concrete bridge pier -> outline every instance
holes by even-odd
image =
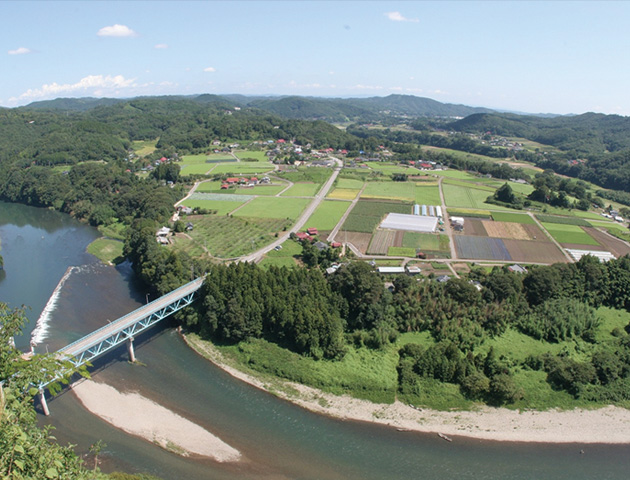
[[[129,361],[135,364],[136,360],[133,344],[134,337],[128,337],[127,340],[127,348],[129,356]]]
[[[45,397],[45,392],[43,388],[39,388],[39,396],[41,407],[42,405],[43,412],[45,416],[49,416],[50,414],[49,408]]]

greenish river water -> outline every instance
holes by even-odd
[[[192,352],[167,322],[136,339],[136,353],[142,365],[131,365],[126,360],[126,352],[123,347],[97,363],[92,371],[93,377],[122,391],[135,391],[205,428],[242,452],[244,460],[236,464],[223,465],[212,461],[180,457],[146,441],[124,433],[86,411],[70,390],[49,401],[52,416],[39,418],[41,423],[49,423],[56,427],[55,436],[62,442],[75,444],[77,452],[83,455],[98,438],[106,442],[103,470],[147,471],[166,479],[451,479],[627,479],[630,471],[630,446],[567,444],[563,445],[486,442],[456,437],[451,444],[434,435],[399,432],[394,429],[357,422],[340,421],[313,414],[234,379]],[[26,350],[37,323],[47,323],[47,330],[39,328],[37,352],[52,351],[137,307],[145,301],[145,293],[135,285],[129,266],[105,267],[85,252],[85,246],[98,235],[95,230],[51,211],[0,203],[0,235],[6,271],[0,273],[0,300],[13,306],[30,305],[29,324],[17,344]]]

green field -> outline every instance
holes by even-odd
[[[446,205],[449,207],[472,208],[472,209],[491,208],[492,210],[509,211],[514,211],[510,209],[496,205],[490,206],[484,202],[490,194],[490,192],[484,189],[468,187],[457,185],[443,184],[442,187],[445,198]]]
[[[221,190],[221,186],[223,182],[219,181],[205,181],[200,183],[195,191],[201,193],[212,193],[231,194],[235,193],[236,189],[232,188],[225,190]]]
[[[343,215],[350,206],[350,202],[328,200],[324,200],[306,223],[306,227],[313,227],[323,231],[331,231],[337,224]]]
[[[264,154],[267,152],[261,151],[235,151],[234,153],[242,162],[244,158],[245,159],[254,159],[258,162],[268,162],[269,158]]]
[[[400,182],[386,181],[384,182],[368,182],[362,194],[362,198],[376,198],[390,200],[399,200],[409,202],[414,202],[416,197],[415,193],[416,189],[415,184],[410,182]]]
[[[188,233],[196,244],[207,248],[211,255],[222,258],[230,258],[249,253],[271,243],[275,238],[275,234],[289,226],[290,222],[285,219],[231,217],[224,215],[205,215],[201,216],[188,217],[194,224],[194,230]]]
[[[212,200],[194,199],[188,199],[183,202],[183,205],[193,208],[200,208],[208,210],[216,210],[216,215],[226,215],[242,205],[245,201]]]
[[[454,185],[466,188],[471,188],[488,192],[490,194],[494,193],[497,189],[495,187],[483,184],[485,182],[478,182],[482,179],[476,179],[475,178],[476,182],[470,182],[447,178],[443,180],[442,185]]]
[[[426,233],[409,232],[405,232],[403,238],[403,247],[416,249],[420,249],[424,251],[443,252],[450,252],[449,239],[448,235],[442,235]]]
[[[543,226],[559,244],[574,244],[591,245],[596,246],[600,244],[597,241],[589,235],[578,225],[571,225],[552,223],[547,223],[541,222]]]
[[[402,165],[383,162],[365,162],[372,170],[377,171],[389,176],[395,174],[399,173],[406,174],[415,174],[418,170]]]
[[[255,195],[272,196],[276,195],[282,191],[287,185],[269,185],[262,184],[251,187],[238,187],[235,193],[240,194]]]
[[[439,192],[439,185],[424,185],[420,186],[415,186],[415,203],[422,205],[441,205],[441,200]]]
[[[359,190],[363,187],[364,183],[363,181],[355,179],[341,178],[336,179],[336,188],[347,189],[354,189]]]
[[[566,225],[583,226],[592,226],[586,219],[575,217],[570,217],[556,216],[537,214],[536,217],[540,222],[545,223],[562,224]]]
[[[281,194],[284,196],[303,196],[310,197],[315,196],[318,191],[321,187],[321,185],[317,183],[309,182],[299,182],[301,183],[296,183],[287,190]]]
[[[200,163],[198,164],[188,165],[184,165],[181,167],[180,174],[184,176],[187,175],[201,175],[208,174],[216,166],[212,164]]]
[[[478,177],[463,171],[457,170],[445,170],[441,171],[437,171],[431,172],[438,176],[448,178],[464,180],[476,180]]]
[[[402,203],[369,201],[360,200],[355,206],[344,223],[343,230],[366,233],[372,233],[378,224],[379,224],[386,214],[391,212],[411,214],[411,205]]]
[[[243,217],[266,218],[288,219],[295,220],[310,202],[310,199],[302,199],[282,197],[257,197],[237,211],[233,216]]]
[[[137,140],[132,142],[132,148],[134,152],[137,156],[142,157],[148,155],[152,153],[156,150],[156,146],[158,139],[152,140]]]
[[[388,252],[387,254],[388,256],[411,257],[415,257],[416,253],[416,249],[414,248],[400,247],[395,247],[393,246],[388,248]]]
[[[214,175],[224,174],[229,175],[236,175],[240,174],[245,175],[262,175],[273,170],[275,166],[271,165],[267,165],[259,163],[254,163],[241,162],[235,163],[218,164],[213,168],[212,173]]]
[[[523,224],[536,224],[533,218],[526,214],[513,213],[509,212],[493,212],[492,217],[495,221],[504,222],[518,223]]]
[[[119,263],[124,260],[123,253],[123,241],[104,238],[98,238],[88,245],[87,252],[95,256],[105,263]]]
[[[277,250],[272,250],[266,254],[262,261],[257,264],[265,268],[272,265],[280,267],[284,266],[289,267],[293,267],[297,266],[296,257],[302,254],[302,247],[300,243],[292,240],[288,240],[281,245],[283,249]]]

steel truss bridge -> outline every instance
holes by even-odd
[[[134,336],[139,334],[165,318],[189,305],[196,299],[198,292],[205,278],[201,277],[115,320],[57,351],[56,356],[61,360],[70,362],[75,369],[97,358],[123,343],[127,344],[130,360],[135,362],[135,355],[133,347]],[[60,372],[59,374],[47,381],[38,385],[40,399],[44,413],[48,415],[49,411],[44,394],[44,389],[50,384],[59,380],[66,372]]]

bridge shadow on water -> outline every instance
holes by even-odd
[[[120,362],[130,362],[126,344],[127,343],[123,343],[97,358],[92,364],[87,367],[90,379],[98,378],[99,373]],[[167,334],[179,326],[179,322],[170,316],[134,337],[134,349],[138,350],[147,345],[149,345],[163,335]],[[53,397],[47,389],[46,396],[49,407],[53,408],[55,399],[63,396],[72,391],[72,384],[85,380],[79,374],[75,374],[69,380],[67,385],[61,384],[62,390]],[[42,406],[39,400],[35,400],[35,408],[38,414],[44,414]],[[138,363],[143,364],[140,359]]]

